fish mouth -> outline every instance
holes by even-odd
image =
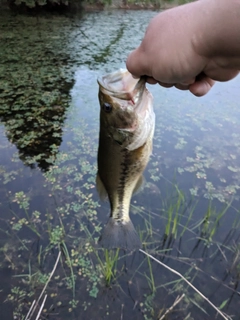
[[[132,104],[136,106],[141,99],[145,88],[146,81],[145,77],[139,78],[134,78],[131,73],[124,69],[121,69],[117,71],[98,78],[98,83],[102,92],[107,94],[113,97],[123,100],[128,100],[132,102]]]

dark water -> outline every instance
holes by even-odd
[[[40,319],[154,319],[159,319],[173,304],[178,295],[186,294],[164,319],[221,319],[214,309],[179,277],[139,252],[132,253],[120,252],[117,264],[113,269],[110,284],[106,287],[106,269],[107,253],[97,247],[97,240],[109,213],[109,203],[100,203],[95,188],[96,162],[99,122],[96,77],[124,66],[127,54],[139,44],[149,19],[157,12],[145,11],[110,11],[86,14],[81,17],[37,17],[15,16],[5,13],[0,15],[0,183],[0,275],[1,279],[0,296],[0,319],[25,319],[32,302],[38,298],[52,270],[60,250],[62,257],[45,291],[47,297]],[[230,82],[216,85],[206,97],[196,98],[185,92],[152,86],[148,89],[153,93],[156,118],[153,155],[145,172],[146,183],[144,189],[132,199],[131,216],[142,240],[144,249],[158,259],[184,276],[214,304],[233,319],[240,319],[239,281],[240,277],[240,251],[239,242],[240,230],[239,193],[240,183],[240,114],[239,97],[240,77]],[[31,319],[36,318],[38,307]]]

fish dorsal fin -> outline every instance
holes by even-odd
[[[101,200],[106,200],[107,198],[107,192],[102,182],[101,178],[100,178],[98,173],[97,172],[96,181],[96,186],[99,196]]]
[[[133,194],[136,194],[142,191],[143,187],[145,183],[145,179],[143,175],[141,175],[138,180],[133,191]]]

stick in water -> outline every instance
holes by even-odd
[[[44,299],[38,313],[36,319],[34,320],[38,320],[40,316],[45,303],[47,296],[46,294],[44,298]]]
[[[164,319],[169,312],[171,312],[174,307],[184,298],[185,294],[183,294],[179,297],[178,295],[175,301],[171,307],[167,309],[163,316],[160,316],[162,317],[158,320],[164,320]]]
[[[141,249],[138,250],[143,253],[164,267],[169,270],[173,273],[177,275],[182,279],[194,290],[205,300],[222,316],[225,320],[228,320],[232,318],[230,318],[225,316],[210,300],[206,297],[194,286],[181,274],[177,271],[176,270],[169,267],[160,261],[155,258],[154,257],[143,250]]]
[[[58,256],[52,271],[42,291],[33,309],[30,313],[28,311],[28,316],[24,319],[27,320],[31,319],[31,318],[35,311],[42,296],[45,290],[53,275],[55,271],[61,255],[61,251],[59,251]]]

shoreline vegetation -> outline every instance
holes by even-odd
[[[2,1],[0,0],[0,7],[9,8],[12,10],[19,12],[35,13],[47,11],[52,12],[60,12],[64,13],[68,11],[92,11],[109,9],[142,10],[166,9],[183,4],[194,1],[195,0],[12,0]]]
[[[166,9],[180,5],[192,1],[184,0],[114,0],[110,1],[106,0],[100,1],[94,1],[88,0],[90,1],[83,1],[82,6],[85,11],[99,10],[110,9],[140,10],[144,9],[146,10],[157,9]]]

